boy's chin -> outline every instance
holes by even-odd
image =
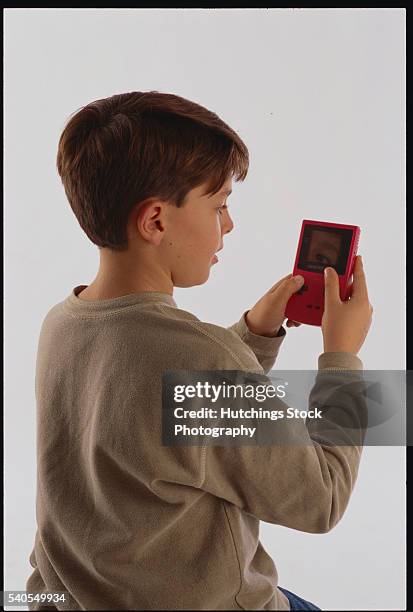
[[[198,286],[206,283],[209,278],[210,274],[210,270],[211,266],[206,270],[205,270],[203,274],[195,275],[188,274],[187,278],[182,277],[175,279],[173,283],[175,287],[187,288],[189,287]]]

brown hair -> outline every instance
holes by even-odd
[[[214,113],[196,103],[172,94],[151,91],[123,93],[91,102],[77,111],[67,122],[59,140],[56,164],[70,205],[80,225],[93,243],[101,247],[123,250],[127,248],[127,222],[132,209],[138,204],[149,198],[155,197],[181,208],[189,191],[206,182],[207,186],[205,194],[215,195],[229,176],[234,176],[236,181],[244,180],[248,172],[249,158],[247,148],[236,132]]]

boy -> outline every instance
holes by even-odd
[[[151,91],[122,94],[88,104],[70,119],[60,138],[56,164],[70,204],[83,230],[100,250],[100,267],[92,284],[76,286],[67,298],[49,310],[41,326],[36,367],[37,435],[37,532],[30,562],[34,570],[26,583],[27,592],[66,592],[65,601],[56,602],[53,609],[94,610],[235,610],[240,609],[289,610],[295,596],[279,587],[276,567],[259,540],[259,519],[310,533],[325,533],[334,527],[343,515],[356,480],[361,446],[338,446],[332,451],[317,443],[302,447],[250,446],[229,447],[169,446],[161,444],[162,374],[168,370],[237,370],[267,374],[287,333],[283,325],[286,302],[302,284],[287,274],[229,329],[202,321],[176,305],[172,288],[204,284],[233,224],[226,204],[233,180],[245,180],[248,168],[248,151],[238,135],[213,112],[178,96]],[[324,353],[319,356],[316,391],[327,384],[327,372],[364,369],[357,355],[371,323],[371,310],[360,259],[355,268],[353,298],[346,303],[340,302],[336,272],[326,282],[326,305],[323,323]],[[362,400],[350,397],[348,410],[357,427]],[[30,603],[30,609],[50,609],[43,604]]]

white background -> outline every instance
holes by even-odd
[[[207,321],[228,327],[272,285],[292,270],[302,218],[360,225],[360,242],[374,315],[371,330],[359,354],[366,369],[405,369],[405,10],[395,9],[5,9],[5,56],[5,419],[5,507],[6,513],[5,590],[22,589],[32,569],[28,559],[34,543],[36,474],[34,373],[38,336],[42,320],[51,306],[65,298],[75,285],[91,283],[98,269],[98,251],[79,227],[67,201],[55,166],[58,139],[70,114],[92,100],[123,92],[153,90],[178,94],[211,109],[240,134],[250,152],[250,170],[245,182],[234,184],[228,203],[235,225],[205,285],[173,292],[178,305]],[[329,534],[307,534],[261,522],[261,541],[277,565],[280,585],[328,610],[397,610],[405,607],[405,448],[365,448],[355,489],[342,521]],[[315,369],[323,347],[320,327],[303,326],[288,331],[276,365],[279,369]]]

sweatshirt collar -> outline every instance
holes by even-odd
[[[176,307],[178,307],[172,295],[164,292],[148,291],[128,294],[114,298],[99,300],[85,300],[77,296],[88,285],[77,285],[71,292],[65,301],[66,307],[74,313],[97,315],[120,310],[125,307],[141,304],[150,303],[164,303]]]

